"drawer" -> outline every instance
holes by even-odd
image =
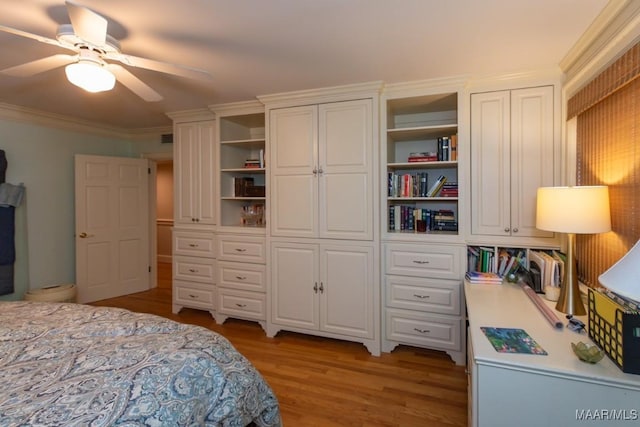
[[[461,279],[463,274],[462,271],[462,260],[464,248],[460,246],[446,245],[433,245],[389,244],[385,246],[385,252],[386,274],[449,279]]]
[[[461,334],[462,319],[459,317],[450,317],[442,315],[430,314],[425,314],[411,311],[396,309],[385,309],[386,339],[412,345],[438,349],[459,351],[462,349]]]
[[[215,286],[211,285],[204,285],[186,282],[174,281],[173,290],[173,300],[174,304],[182,305],[197,308],[204,308],[212,311],[215,307]]]
[[[215,269],[215,260],[210,258],[187,257],[183,256],[173,256],[173,277],[177,280],[183,280],[211,284],[215,284],[215,277],[214,273]]]
[[[173,255],[181,255],[202,257],[215,258],[215,241],[214,234],[210,232],[201,232],[173,231]]]
[[[401,276],[385,276],[385,286],[386,306],[389,307],[452,315],[460,315],[461,311],[461,292],[462,282],[451,280],[424,278],[420,278]]]
[[[244,290],[262,292],[266,291],[266,265],[222,261],[218,261],[217,278],[216,283],[221,287]]]
[[[266,302],[266,297],[264,293],[257,293],[230,289],[218,288],[218,298],[217,311],[228,316],[235,317],[248,318],[258,320],[266,320],[266,312],[265,308]]]
[[[222,260],[248,262],[262,264],[266,263],[266,247],[265,238],[261,237],[230,235],[218,235],[218,258]]]

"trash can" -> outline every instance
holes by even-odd
[[[57,285],[29,291],[25,294],[25,300],[29,301],[48,302],[75,302],[76,298],[76,289],[75,284],[64,284],[62,285]]]

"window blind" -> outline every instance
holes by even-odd
[[[577,158],[576,181],[577,185],[608,185],[610,194],[612,232],[593,235],[576,235],[576,254],[579,278],[584,283],[592,287],[598,285],[598,277],[627,252],[640,237],[640,134],[640,42],[628,51],[568,101],[569,117],[577,116],[576,151]]]

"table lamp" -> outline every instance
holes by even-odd
[[[575,256],[575,234],[590,234],[603,233],[611,230],[608,186],[574,186],[572,187],[538,187],[537,196],[536,227],[542,230],[566,233],[568,238],[566,263],[564,267],[564,275],[561,285],[560,294],[555,310],[572,315],[585,315],[586,311],[582,302],[579,289]]]

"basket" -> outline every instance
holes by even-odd
[[[64,284],[62,285],[57,285],[34,290],[28,291],[25,295],[25,300],[29,301],[46,302],[68,302],[73,303],[76,299],[76,288],[75,284]]]

